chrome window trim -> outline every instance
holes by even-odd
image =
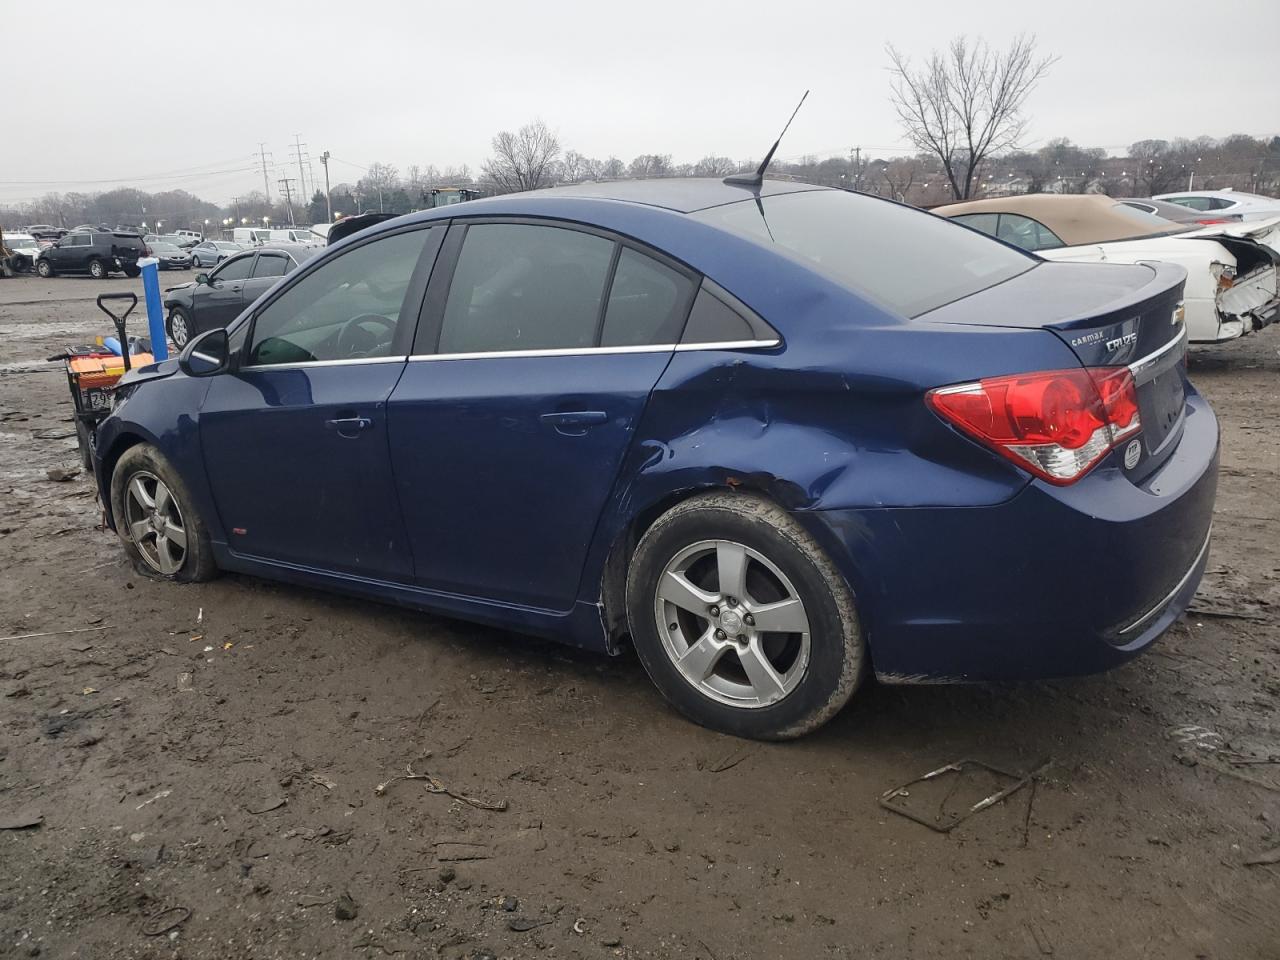
[[[1209,549],[1212,532],[1211,524],[1203,544],[1190,566],[1174,587],[1160,600],[1145,613],[1136,620],[1116,632],[1116,637],[1121,638],[1143,626],[1164,611],[1177,595],[1187,584]]]
[[[344,366],[362,364],[395,363],[403,363],[409,358],[403,355],[383,357],[353,358],[329,360],[303,361],[273,364],[265,364],[243,365],[239,369],[243,371],[308,368],[326,366]]]
[[[650,353],[745,349],[778,346],[779,340],[760,341],[752,340],[714,343],[634,345],[626,346],[557,348],[504,351],[491,351],[409,355],[409,362],[454,360],[553,357],[613,354],[637,354]]]

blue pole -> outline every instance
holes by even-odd
[[[158,259],[151,257],[139,259],[138,264],[142,270],[142,276],[148,320],[149,335],[152,347],[151,352],[156,361],[162,361],[168,359],[168,349],[163,314],[163,310],[158,277]]]

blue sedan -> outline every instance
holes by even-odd
[[[742,736],[783,740],[813,730],[838,712],[872,669],[882,682],[921,683],[1050,677],[1104,670],[1144,650],[1187,608],[1207,562],[1220,439],[1214,413],[1186,379],[1181,270],[1173,266],[1050,263],[956,224],[887,200],[797,183],[666,180],[594,184],[481,200],[403,217],[354,233],[284,278],[228,326],[196,337],[178,358],[128,373],[95,440],[96,477],[112,523],[139,570],[178,581],[203,580],[224,569],[362,595],[617,653],[628,638],[660,692],[697,723]]]

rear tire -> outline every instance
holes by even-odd
[[[47,260],[41,259],[36,262],[36,273],[42,278],[48,279],[54,276],[55,272],[51,265]]]
[[[116,527],[126,552],[140,573],[154,578],[185,582],[205,581],[215,577],[217,570],[208,532],[183,481],[169,462],[153,445],[143,443],[129,448],[119,459],[111,479],[111,504]]]
[[[106,267],[100,259],[95,258],[89,261],[88,267],[88,271],[91,277],[95,279],[102,280],[108,278],[108,271]]]
[[[628,571],[626,601],[632,639],[639,658],[656,686],[677,709],[699,724],[731,735],[766,740],[792,739],[811,732],[830,720],[849,700],[866,672],[866,648],[850,588],[820,547],[788,513],[770,501],[743,494],[714,493],[697,496],[672,508],[652,525],[638,544]]]

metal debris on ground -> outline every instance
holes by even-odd
[[[176,906],[163,909],[154,914],[143,923],[140,931],[147,936],[160,936],[175,929],[191,917],[192,912],[188,907]]]
[[[481,810],[500,812],[508,810],[508,802],[505,798],[495,802],[486,801],[454,791],[437,778],[429,774],[414,772],[410,763],[406,768],[406,773],[395,776],[375,786],[375,794],[381,797],[394,782],[402,780],[414,780],[423,782],[426,790],[431,793],[442,794]]]
[[[104,630],[110,628],[110,623],[94,626],[52,631],[38,632],[0,637],[0,642],[72,634]]]
[[[331,790],[336,787],[336,783],[320,774],[312,774],[309,778],[311,782],[316,784],[327,790]]]
[[[433,843],[438,862],[460,862],[492,858],[488,847],[484,844],[465,841],[438,841]]]
[[[974,815],[999,803],[1029,784],[1048,770],[1053,761],[1047,760],[1030,772],[1022,775],[1003,770],[980,761],[971,759],[963,759],[948,764],[889,790],[882,794],[878,801],[883,808],[921,824],[937,832],[946,833]],[[1005,787],[973,804],[965,810],[944,819],[940,809],[938,818],[931,819],[892,802],[896,798],[910,796],[909,788],[919,783],[929,782],[947,774],[961,775],[965,770],[972,768],[983,770],[1000,777],[1013,781]]]

